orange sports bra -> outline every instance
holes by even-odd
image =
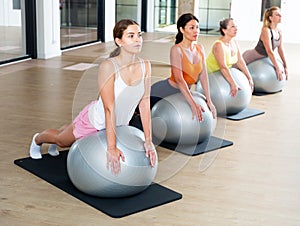
[[[199,62],[195,64],[191,63],[184,52],[182,48],[178,45],[180,47],[182,54],[182,69],[183,77],[186,82],[189,86],[196,83],[198,80],[200,72],[201,74],[202,68],[202,61],[203,63],[204,58],[200,50],[200,46],[196,45],[196,49],[200,56],[200,60]],[[176,82],[173,74],[171,72],[170,80],[174,82]]]

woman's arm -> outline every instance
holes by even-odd
[[[226,63],[225,51],[224,51],[222,43],[218,42],[216,43],[215,43],[212,50],[218,64],[221,72],[229,84],[230,86],[230,93],[232,97],[236,96],[237,92],[240,88],[235,81],[232,76],[229,68]]]
[[[151,120],[150,99],[151,76],[151,66],[149,61],[145,61],[146,74],[145,77],[145,91],[143,96],[139,104],[139,107],[141,119],[142,124],[145,138],[145,142],[144,147],[145,147],[146,155],[150,160],[151,166],[154,166],[156,162],[156,155],[154,151],[155,147],[152,142],[152,135]]]
[[[216,118],[216,111],[215,107],[212,102],[211,100],[209,87],[209,83],[207,71],[206,64],[206,60],[204,48],[203,46],[199,44],[200,49],[202,58],[202,70],[199,76],[199,80],[203,89],[207,104],[212,113],[214,118]]]
[[[263,43],[265,48],[268,55],[268,56],[273,64],[275,68],[278,80],[282,80],[283,79],[282,75],[283,71],[280,68],[276,59],[274,52],[272,48],[271,37],[270,31],[268,27],[263,27],[262,30],[260,38],[261,39]]]
[[[252,77],[244,60],[240,51],[239,45],[238,45],[237,41],[234,41],[237,51],[238,60],[237,63],[238,68],[245,74],[249,82],[249,84],[251,88],[251,89],[253,93],[254,87],[254,85]]]
[[[202,121],[202,111],[204,111],[204,109],[196,103],[194,99],[191,94],[190,90],[186,82],[183,77],[182,68],[182,55],[180,49],[175,44],[171,49],[170,53],[170,57],[171,69],[173,75],[178,89],[179,89],[189,105],[190,105],[192,112],[193,116],[192,117],[196,116],[196,118],[200,121]]]
[[[118,174],[121,170],[120,165],[120,156],[124,162],[125,158],[123,154],[116,146],[116,123],[115,106],[114,87],[115,73],[113,64],[109,61],[104,61],[100,66],[98,77],[98,82],[100,97],[103,103],[105,116],[105,122],[107,145],[107,169],[111,168],[112,173]]]
[[[282,33],[282,31],[278,31],[280,32],[280,46],[278,48],[278,53],[283,63],[285,75],[286,75],[286,80],[288,80],[288,69],[286,60],[283,46]]]

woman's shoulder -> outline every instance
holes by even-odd
[[[115,59],[114,58],[116,57],[110,57],[106,59],[105,59],[100,65],[104,67],[109,67],[114,65],[114,61]]]
[[[142,57],[138,57],[138,60],[141,62],[146,63],[150,63],[150,60],[146,59]]]
[[[203,44],[199,43],[196,43],[196,48],[200,50],[202,51],[200,52],[204,52],[205,49]]]
[[[213,42],[213,47],[218,46],[220,47],[223,46],[224,42],[220,39],[218,39]]]
[[[141,61],[141,67],[143,68],[143,72],[145,69],[145,75],[146,77],[151,76],[151,64],[150,60],[142,58],[139,58],[140,63]]]
[[[263,42],[264,40],[266,41],[270,39],[272,35],[271,32],[270,28],[265,26],[266,27],[262,27],[260,37],[260,38]]]
[[[178,55],[182,55],[181,52],[181,48],[179,44],[174,44],[171,48],[170,53],[171,51],[172,56],[174,54]]]
[[[215,40],[212,46],[214,48],[222,48],[223,50],[223,44],[224,44],[222,40],[218,39],[216,40]]]
[[[142,65],[143,64],[144,64],[146,69],[149,69],[147,68],[151,67],[151,63],[150,60],[139,57],[140,58],[138,58]]]
[[[214,41],[214,44],[223,44],[223,40],[222,42],[221,38],[217,39]]]
[[[270,34],[271,30],[269,27],[265,26],[263,26],[261,30],[261,34]]]
[[[103,72],[112,73],[115,71],[115,66],[113,60],[113,58],[108,58],[106,59],[100,64],[99,71]]]
[[[180,45],[179,44],[175,44],[171,46],[171,50],[181,51],[180,50]]]

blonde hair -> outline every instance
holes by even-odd
[[[269,27],[272,22],[269,17],[272,16],[273,16],[273,12],[277,10],[280,10],[280,8],[276,6],[273,6],[265,10],[263,18],[263,27]]]

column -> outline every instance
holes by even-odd
[[[105,1],[105,37],[105,42],[112,41],[113,41],[113,29],[115,25],[116,21],[115,20],[115,4],[116,4],[115,0],[108,0],[110,1]]]
[[[185,13],[191,13],[195,15],[197,14],[195,13],[198,9],[197,5],[199,0],[179,0],[178,3],[178,16],[179,16]]]
[[[60,20],[59,1],[51,0],[36,0],[37,31],[37,57],[41,59],[47,59],[52,57],[61,56],[60,41]]]

